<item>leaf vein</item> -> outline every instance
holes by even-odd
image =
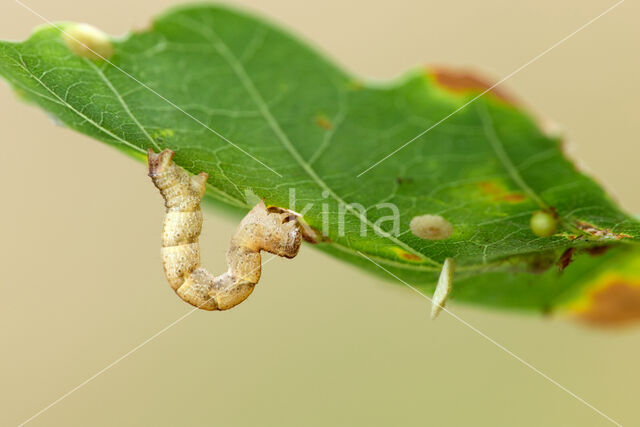
[[[319,177],[315,171],[302,157],[280,126],[243,66],[218,35],[214,31],[198,22],[188,18],[184,18],[203,31],[197,31],[212,43],[221,56],[228,64],[250,96],[280,142],[293,158],[314,181],[319,187],[325,191],[337,202],[345,206],[345,210],[366,224],[379,234],[395,244],[426,261],[436,265],[441,265],[380,228],[347,203],[339,196]]]

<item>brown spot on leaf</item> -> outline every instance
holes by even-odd
[[[401,177],[397,177],[396,180],[397,184],[409,183],[413,182],[413,178]]]
[[[553,265],[556,259],[549,255],[551,254],[541,253],[533,256],[528,260],[527,268],[526,271],[535,274],[542,274],[549,270]]]
[[[558,268],[561,273],[573,260],[573,255],[575,251],[575,248],[570,248],[566,250],[565,250],[559,259],[557,263]]]
[[[421,261],[421,258],[418,256],[405,251],[405,250],[395,247],[397,248],[393,248],[393,250],[397,255],[406,260],[413,261]]]
[[[518,203],[523,201],[525,197],[521,194],[513,193],[508,193],[510,194],[505,194],[502,199],[503,200],[512,203]]]
[[[509,192],[502,184],[495,181],[484,181],[477,184],[483,194],[491,197],[492,201],[496,202],[519,203],[525,200],[525,196],[523,194],[515,192]]]
[[[611,247],[612,246],[606,246],[602,245],[604,246],[597,246],[589,248],[586,249],[587,253],[592,256],[597,256],[602,255],[608,251]]]
[[[636,282],[619,277],[611,277],[605,284],[594,289],[588,296],[588,302],[584,308],[576,311],[576,317],[581,320],[592,325],[601,326],[623,326],[640,320],[640,282]]]
[[[324,129],[325,130],[329,130],[332,128],[332,124],[330,120],[324,115],[322,114],[318,114],[315,118],[315,124]]]
[[[499,88],[495,87],[484,78],[479,76],[478,73],[462,69],[456,69],[440,66],[429,66],[426,73],[430,74],[438,85],[452,92],[462,94],[469,92],[482,92],[490,88],[489,92],[497,98],[511,105],[518,105],[514,98]]]
[[[590,223],[583,221],[577,220],[575,223],[576,227],[583,231],[600,240],[619,240],[625,238],[633,238],[630,235],[622,233],[615,233],[608,229],[602,229]]]

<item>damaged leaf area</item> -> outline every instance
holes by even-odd
[[[111,145],[144,162],[148,149],[174,151],[173,162],[193,174],[206,173],[206,196],[218,206],[232,207],[241,218],[261,199],[267,204],[302,213],[303,238],[319,249],[389,278],[359,252],[428,294],[434,291],[445,259],[455,259],[456,273],[449,298],[486,306],[555,312],[584,297],[598,271],[615,272],[617,257],[637,258],[640,224],[620,210],[593,180],[579,172],[563,154],[560,139],[545,134],[526,111],[500,88],[494,88],[370,170],[362,172],[492,86],[468,72],[433,67],[413,71],[387,85],[370,84],[342,70],[313,49],[277,27],[245,13],[217,6],[200,5],[177,8],[157,17],[149,29],[116,39],[94,32],[80,34],[109,57],[91,55],[69,41],[75,24],[40,27],[28,40],[18,43],[0,41],[0,73],[23,99],[36,104],[66,126]],[[446,232],[434,239],[422,229],[412,232],[411,220],[426,215],[442,218]],[[558,224],[544,233],[531,230],[531,217],[536,211],[553,212]],[[381,203],[395,206],[399,215],[397,227],[387,220],[390,210],[376,208]],[[593,301],[622,301],[608,294],[588,293]],[[612,249],[592,256],[588,248],[605,246]],[[637,283],[640,272],[634,271],[623,283]]]
[[[629,253],[616,257],[606,268],[597,270],[597,274],[589,275],[577,298],[573,298],[566,304],[560,309],[566,314],[590,325],[603,326],[626,326],[640,321],[640,279],[637,274],[640,269],[640,257]]]

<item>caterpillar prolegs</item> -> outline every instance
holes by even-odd
[[[287,210],[276,208],[267,208],[263,201],[256,205],[243,219],[231,240],[227,254],[228,272],[215,277],[205,269],[200,267],[199,238],[202,226],[201,200],[204,194],[208,176],[205,172],[193,176],[172,162],[174,152],[167,149],[157,154],[149,148],[148,155],[149,175],[165,200],[166,214],[164,221],[161,252],[164,271],[169,284],[183,300],[199,308],[207,310],[226,310],[242,302],[251,294],[261,275],[261,250],[292,259],[298,252],[302,237],[302,230],[296,216]]]

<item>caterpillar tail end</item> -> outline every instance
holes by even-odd
[[[150,147],[148,150],[148,157],[149,177],[155,177],[160,173],[167,170],[171,164],[174,155],[173,151],[169,149],[165,149],[159,153],[155,153]]]

